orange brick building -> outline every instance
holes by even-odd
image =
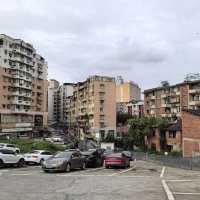
[[[182,142],[183,156],[185,157],[189,157],[200,156],[200,111],[188,110],[184,110],[182,113],[182,138],[183,144]]]

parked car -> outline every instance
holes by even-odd
[[[86,166],[89,167],[98,167],[103,166],[103,161],[104,157],[103,156],[104,150],[102,149],[93,149],[86,151],[82,152],[82,155],[85,156],[86,160]]]
[[[44,161],[53,156],[53,155],[50,151],[42,150],[35,150],[29,153],[26,153],[24,156],[25,162],[29,164],[42,164]]]
[[[130,160],[131,161],[133,161],[133,156],[132,152],[128,151],[122,151],[122,153],[126,155]]]
[[[19,167],[23,167],[25,165],[25,161],[23,156],[19,154],[18,155],[15,151],[7,149],[0,149],[0,168],[4,167],[5,166],[15,165]]]
[[[114,153],[114,151],[110,149],[103,149],[103,157],[104,161],[106,157],[107,156]]]
[[[6,149],[11,150],[17,153],[20,153],[20,149],[15,146],[14,144],[0,143],[0,149]]]
[[[112,154],[111,154],[107,156],[106,155],[105,162],[105,166],[106,168],[115,167],[120,167],[125,168],[130,167],[130,159],[123,153],[114,153]]]
[[[84,170],[86,167],[86,161],[84,157],[79,151],[66,151],[62,152],[59,152],[55,155],[47,160],[42,164],[42,167],[45,172],[52,171],[63,171],[70,172],[72,168],[73,169],[80,168]]]

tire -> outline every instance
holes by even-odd
[[[83,161],[81,169],[84,170],[86,169],[86,163],[84,162]]]
[[[0,168],[3,168],[4,167],[4,163],[3,160],[0,159]]]
[[[42,166],[44,161],[44,159],[41,159],[40,162],[41,167]]]
[[[107,165],[104,166],[106,167],[104,168],[109,169],[109,166]]]
[[[68,172],[70,172],[71,171],[71,167],[70,163],[67,163],[65,171]]]
[[[24,167],[25,165],[25,160],[24,159],[20,159],[17,165],[19,166],[17,167]]]

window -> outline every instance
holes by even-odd
[[[176,138],[176,131],[169,131],[169,138]]]
[[[50,152],[45,151],[47,152],[42,152],[41,155],[52,155],[52,153]]]

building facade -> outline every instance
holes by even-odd
[[[53,79],[51,79],[49,80],[48,93],[48,121],[49,125],[56,123],[67,123],[67,110],[66,110],[70,103],[68,97],[73,95],[74,84],[72,83],[65,83],[61,85],[60,85],[58,81]]]
[[[59,83],[58,81],[54,79],[50,79],[48,83],[48,124],[50,125],[56,123],[58,120],[58,95]]]
[[[47,127],[47,89],[48,85],[47,78],[47,63],[43,57],[36,53],[35,48],[30,44],[20,39],[15,39],[4,34],[0,34],[0,90],[1,94],[0,99],[0,134],[2,135],[6,134],[19,135],[27,134],[31,132],[35,129],[41,129]]]
[[[118,103],[117,106],[117,112],[119,113],[128,114],[132,116],[136,116],[140,117],[144,115],[144,102],[142,101],[132,101],[128,103]]]
[[[200,109],[200,81],[198,80],[196,81],[189,81],[174,85],[170,86],[162,87],[158,87],[153,89],[145,90],[144,93],[144,111],[146,116],[169,117],[180,117],[181,115],[181,110],[184,109],[189,109],[196,110]]]
[[[78,128],[78,133],[80,138],[84,138],[84,136],[89,135],[98,140],[99,139],[103,138],[108,134],[115,134],[116,130],[116,90],[115,79],[110,77],[98,76],[90,76],[86,81],[75,84],[73,94],[68,100],[70,102],[70,106],[67,107],[66,112],[68,116],[70,126]]]
[[[126,103],[130,102],[134,100],[137,101],[141,100],[141,90],[139,86],[135,83],[131,81],[127,82],[123,82],[123,80],[120,80],[120,83],[118,80],[118,83],[116,85],[116,102],[119,103]]]
[[[191,157],[200,156],[200,111],[198,110],[183,110],[182,115],[182,142],[183,156],[186,157]]]

